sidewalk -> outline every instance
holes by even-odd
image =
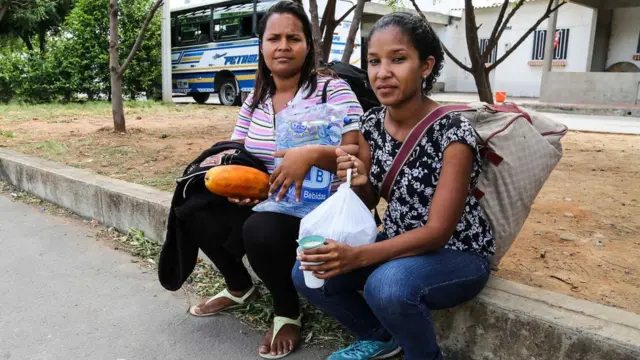
[[[181,291],[173,293],[164,290],[158,283],[155,271],[143,271],[127,254],[112,249],[91,237],[96,231],[79,221],[47,215],[30,206],[10,201],[6,196],[0,195],[0,243],[3,249],[0,255],[0,359],[41,360],[77,359],[90,360],[204,360],[219,359],[232,360],[257,359],[257,349],[263,334],[251,330],[230,316],[203,318],[186,317],[186,295]],[[302,349],[286,359],[322,359],[330,352],[316,349]]]
[[[640,117],[640,105],[610,105],[586,104],[541,103],[537,98],[527,98],[507,97],[507,102],[512,102],[535,111],[554,113],[566,113],[586,115],[590,115],[632,117]],[[434,93],[431,97],[435,100],[442,103],[466,103],[479,101],[479,96],[475,93]]]
[[[597,132],[602,133],[640,135],[640,118],[632,117],[606,116],[598,116],[594,115],[590,116],[575,114],[549,113],[542,113],[546,116],[565,125],[572,131]]]
[[[161,288],[154,272],[145,274],[126,255],[112,250],[90,237],[95,229],[42,214],[36,209],[15,204],[0,196],[0,242],[4,247],[0,257],[0,315],[0,358],[31,359],[141,359],[256,359],[256,347],[262,334],[251,331],[227,318],[195,319],[185,316],[186,305],[182,294],[168,292]],[[460,307],[433,312],[442,347],[449,360],[483,359],[490,355],[494,360],[530,359],[579,359],[640,360],[640,315],[560,294],[520,284],[492,276],[487,286],[476,299]],[[130,228],[142,230],[152,239],[163,239],[171,194],[147,187],[101,176],[91,172],[0,149],[0,178],[25,191],[69,209],[82,216],[125,231]],[[321,359],[331,350],[305,349],[289,359]],[[478,333],[486,340],[481,347],[477,346]],[[531,338],[545,339],[543,347]]]

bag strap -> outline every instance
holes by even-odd
[[[435,121],[444,116],[452,112],[467,111],[475,110],[471,106],[465,105],[444,105],[437,108],[430,113],[424,118],[411,130],[394,159],[390,168],[383,180],[381,187],[381,194],[383,198],[389,201],[391,197],[391,192],[395,181],[400,171],[408,159],[418,143],[424,136],[426,132]]]
[[[323,87],[322,94],[322,102],[324,105],[327,101],[327,97],[328,87],[332,80],[330,77],[325,83]]]

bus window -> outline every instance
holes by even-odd
[[[247,37],[252,36],[253,28],[253,16],[246,16],[242,18],[241,19],[241,25],[240,36],[243,37]]]
[[[177,33],[176,46],[185,46],[202,44],[211,42],[210,30],[211,8],[202,8],[175,15],[173,19],[172,18],[173,30]]]
[[[200,34],[197,41],[199,44],[211,42],[211,38],[209,33],[210,29],[210,27],[209,23],[201,23],[200,26]]]
[[[214,20],[214,27],[216,30],[214,33],[214,41],[231,41],[239,39],[251,37],[253,30],[253,3],[244,3],[246,4],[241,4],[226,6],[215,7],[213,16]]]

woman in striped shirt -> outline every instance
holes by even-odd
[[[259,28],[260,46],[259,62],[255,90],[242,105],[232,139],[245,144],[246,149],[265,162],[271,177],[271,193],[278,191],[276,197],[281,198],[291,186],[295,186],[298,199],[304,179],[313,166],[336,173],[336,148],[332,146],[309,145],[276,152],[275,129],[275,114],[290,106],[311,106],[321,103],[326,81],[330,80],[327,90],[327,103],[348,109],[343,125],[342,148],[356,154],[359,131],[359,119],[362,114],[362,109],[355,95],[345,81],[319,74],[316,70],[315,48],[312,38],[311,24],[302,7],[294,2],[282,1],[273,6],[261,21]],[[267,332],[259,349],[259,356],[271,359],[281,358],[289,354],[300,342],[301,315],[298,296],[290,276],[295,261],[300,217],[272,212],[254,212],[244,223],[243,237],[246,254],[252,268],[272,294],[274,301],[274,326]],[[217,259],[212,259],[225,278],[228,287],[222,293],[193,308],[191,312],[197,316],[211,315],[231,306],[241,304],[257,297],[251,278],[241,262],[230,253],[224,258],[224,251],[221,247],[215,250]],[[252,199],[229,199],[240,206],[252,206],[258,203]],[[275,157],[281,158],[280,166],[275,166]]]

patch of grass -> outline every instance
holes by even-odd
[[[113,167],[115,166],[119,168],[131,157],[138,156],[138,150],[132,148],[127,146],[115,146],[113,147],[98,147],[94,149],[96,151],[90,151],[94,157],[98,158],[104,166],[109,166]]]
[[[2,136],[6,138],[12,139],[16,137],[16,136],[15,132],[11,131],[2,131],[0,128],[0,136]]]
[[[75,118],[85,116],[111,116],[112,112],[111,103],[106,101],[89,101],[64,104],[57,103],[45,104],[29,104],[13,103],[0,105],[0,112],[6,121],[21,121],[35,119],[45,120],[54,123],[63,123],[70,122],[69,118]],[[134,115],[155,114],[161,112],[174,111],[178,107],[174,104],[165,104],[160,102],[150,101],[124,101],[125,116]]]
[[[94,139],[90,137],[86,137],[88,138],[84,138],[76,140],[75,141],[76,144],[82,146],[86,146],[91,145],[94,143]]]
[[[67,145],[59,141],[55,140],[47,140],[37,144],[36,148],[49,157],[57,158],[67,153],[68,149]]]
[[[119,147],[115,147],[105,148],[101,150],[101,155],[107,157],[128,156],[132,151],[133,150],[125,146],[121,146]]]
[[[50,124],[68,123],[71,123],[72,121],[72,119],[63,119],[59,120],[48,120],[47,123]]]
[[[304,324],[302,336],[307,346],[343,346],[353,342],[354,338],[343,330],[342,326],[333,319],[327,316],[304,300],[302,300],[303,318]],[[257,286],[262,295],[259,300],[248,303],[242,307],[228,312],[255,330],[266,331],[272,326],[273,316],[273,300],[269,292],[260,282]],[[107,231],[121,243],[123,248],[133,255],[142,259],[145,265],[157,267],[161,246],[152,240],[145,237],[143,231],[130,229],[126,235],[117,233],[115,230],[111,229]],[[211,296],[223,290],[225,286],[225,281],[221,274],[210,264],[199,259],[196,268],[186,282],[186,288],[195,292],[198,296],[203,297]]]
[[[151,175],[141,174],[140,177],[135,180],[138,184],[150,186],[161,190],[168,191],[174,191],[176,184],[176,179],[182,176],[184,165],[179,167],[175,167],[163,172],[162,174],[155,174]]]

